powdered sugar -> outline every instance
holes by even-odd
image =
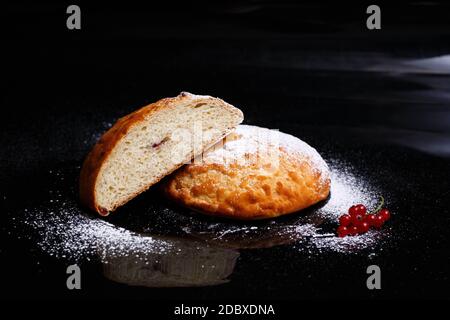
[[[331,219],[336,219],[341,215],[347,212],[349,207],[355,204],[361,203],[370,208],[375,206],[379,200],[380,195],[377,189],[360,175],[356,175],[351,165],[341,160],[333,159],[330,160],[331,172],[331,193],[329,201],[321,208],[319,210],[321,213]]]
[[[378,242],[383,236],[381,233],[373,230],[371,230],[364,234],[356,236],[348,236],[343,238],[339,238],[335,236],[325,237],[312,237],[310,246],[312,246],[320,252],[325,251],[333,251],[343,253],[356,253],[360,250],[368,248],[375,246]]]
[[[322,182],[329,180],[329,173],[328,166],[317,151],[305,142],[291,135],[276,130],[247,125],[240,125],[234,132],[228,136],[220,143],[202,155],[203,162],[210,164],[216,163],[225,165],[232,164],[236,164],[244,166],[253,164],[257,162],[261,162],[261,169],[265,168],[267,163],[271,165],[269,170],[273,170],[278,167],[280,158],[288,156],[294,159],[302,159],[310,162],[312,167],[318,174]],[[199,158],[194,161],[199,164]]]
[[[73,175],[79,171],[78,167],[72,168],[73,173],[69,174],[65,171],[53,170],[48,173],[53,177],[55,186],[49,193],[50,198],[40,205],[23,209],[23,213],[14,215],[15,222],[22,235],[24,225],[29,228],[29,234],[41,250],[49,255],[76,260],[98,257],[105,261],[115,256],[134,256],[137,260],[154,253],[160,255],[172,254],[178,250],[173,242],[162,237],[153,235],[155,230],[159,234],[170,228],[178,228],[179,232],[214,246],[240,249],[247,248],[265,248],[280,245],[293,245],[297,250],[318,254],[325,251],[331,251],[343,253],[354,253],[360,250],[375,247],[384,237],[389,235],[387,231],[371,231],[363,235],[353,237],[339,238],[334,235],[338,217],[347,211],[350,206],[357,203],[362,203],[371,208],[375,207],[379,196],[378,189],[361,175],[349,164],[337,159],[328,159],[331,175],[331,196],[325,203],[297,214],[269,221],[251,222],[243,224],[231,221],[205,220],[201,217],[187,214],[176,209],[150,203],[145,211],[148,216],[141,217],[140,223],[149,223],[151,227],[141,228],[146,234],[136,233],[85,213],[83,209],[79,207],[74,190],[63,189],[59,187],[73,180]],[[181,235],[177,241],[184,241]]]
[[[343,253],[356,253],[361,250],[373,247],[388,233],[377,231],[371,231],[365,234],[351,237],[339,238],[335,235],[338,217],[347,211],[350,206],[361,202],[370,208],[375,207],[380,196],[377,188],[355,173],[351,165],[337,159],[329,159],[332,181],[330,198],[323,205],[292,217],[264,222],[260,222],[255,225],[240,225],[221,223],[210,225],[206,228],[193,225],[183,231],[187,233],[218,245],[223,245],[235,248],[261,248],[279,245],[293,244],[299,250],[317,254],[324,251],[331,251]]]
[[[101,259],[109,258],[113,256],[126,256],[133,252],[137,254],[153,252],[163,253],[170,249],[171,245],[167,242],[147,236],[143,236],[129,231],[123,228],[117,227],[103,220],[91,217],[85,215],[78,209],[77,205],[68,201],[52,201],[60,207],[56,210],[50,210],[44,207],[43,208],[25,209],[22,223],[27,226],[38,232],[38,237],[37,244],[40,249],[50,255],[74,260],[89,259],[95,256]]]

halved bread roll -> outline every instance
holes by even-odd
[[[80,196],[82,203],[104,216],[130,200],[193,158],[234,130],[243,119],[243,115],[241,111],[220,99],[207,96],[202,96],[183,92],[176,97],[163,99],[142,108],[118,120],[100,139],[88,155],[83,165],[80,176]]]

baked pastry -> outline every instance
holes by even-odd
[[[178,97],[163,99],[142,108],[118,120],[100,139],[85,159],[80,176],[80,196],[82,203],[101,214],[106,215],[147,189],[152,185],[184,164],[190,162],[192,158],[214,144],[235,129],[243,119],[243,115],[241,111],[220,99],[207,96],[194,95],[183,91]]]
[[[252,126],[240,125],[235,132],[226,137],[223,141],[195,159],[194,163],[185,166],[166,179],[164,187],[165,194],[171,199],[176,201],[184,206],[206,214],[239,219],[256,219],[271,218],[290,213],[303,209],[327,198],[330,190],[330,179],[328,167],[317,151],[296,137],[278,131]]]

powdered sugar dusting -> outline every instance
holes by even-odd
[[[331,194],[329,200],[319,211],[331,219],[336,219],[341,215],[347,212],[348,208],[353,205],[361,203],[370,208],[375,207],[379,199],[380,195],[378,190],[361,176],[355,174],[354,170],[351,165],[339,160],[334,159],[330,160],[331,172]]]
[[[371,231],[362,235],[340,238],[334,234],[337,227],[338,217],[347,211],[350,206],[359,203],[365,204],[369,208],[375,208],[380,195],[377,188],[355,173],[351,165],[337,159],[329,159],[332,181],[330,199],[320,207],[299,214],[293,217],[285,217],[286,221],[278,219],[255,225],[235,225],[231,224],[226,226],[220,223],[211,225],[204,229],[200,229],[193,226],[184,229],[185,232],[216,244],[237,248],[263,248],[278,245],[294,244],[298,250],[316,254],[326,251],[354,254],[362,250],[375,247],[388,233],[384,231]]]
[[[231,221],[205,221],[199,217],[161,206],[149,203],[147,211],[150,215],[140,218],[143,223],[152,217],[157,217],[158,225],[157,234],[166,229],[178,228],[181,233],[219,247],[230,247],[238,249],[249,248],[266,248],[281,245],[292,245],[299,251],[316,254],[326,251],[352,254],[361,250],[373,248],[389,234],[387,230],[379,231],[372,231],[360,236],[338,238],[334,234],[339,216],[347,211],[352,204],[363,203],[370,209],[375,207],[380,194],[375,186],[365,179],[349,164],[337,159],[328,159],[331,178],[331,196],[326,202],[311,209],[279,219],[242,224]],[[26,208],[19,214],[13,214],[19,231],[23,235],[23,226],[28,227],[30,237],[42,251],[49,255],[74,260],[97,258],[106,261],[115,256],[132,256],[138,260],[150,254],[169,255],[178,250],[174,246],[174,242],[159,236],[153,236],[151,227],[142,229],[146,234],[136,233],[114,225],[100,218],[86,214],[78,205],[74,189],[62,191],[57,184],[65,185],[66,181],[71,179],[66,173],[53,169],[50,173],[55,180],[55,188],[49,191],[50,198],[39,206]],[[183,237],[179,237],[179,241],[183,241]]]
[[[239,125],[235,132],[226,137],[225,140],[215,146],[202,155],[203,162],[209,164],[224,164],[222,165],[236,164],[244,166],[264,161],[261,165],[262,169],[267,162],[272,170],[278,167],[280,157],[290,157],[294,159],[300,159],[309,161],[313,169],[317,172],[320,177],[322,183],[328,181],[329,177],[329,170],[327,165],[318,152],[305,142],[291,135],[276,130],[247,125]],[[200,159],[196,159],[195,163],[199,163]]]
[[[382,239],[383,235],[376,231],[372,230],[364,234],[355,236],[348,236],[343,238],[339,238],[335,236],[325,237],[313,237],[311,240],[311,245],[320,252],[325,251],[333,251],[343,253],[356,253],[360,250],[368,248],[373,247]]]
[[[322,181],[322,183],[329,179],[329,168],[327,164],[317,151],[317,150],[305,142],[289,134],[283,133],[275,130],[275,134],[280,142],[280,147],[284,150],[289,154],[293,154],[300,157],[304,157],[308,158],[312,168],[319,174]]]
[[[80,212],[76,204],[66,201],[59,202],[51,201],[60,207],[56,210],[50,210],[46,208],[25,209],[24,216],[22,223],[27,226],[38,232],[38,237],[37,244],[40,249],[52,256],[71,259],[71,260],[90,259],[94,257],[98,257],[102,260],[116,256],[126,256],[133,252],[139,257],[139,254],[145,255],[151,252],[164,253],[170,249],[171,245],[167,242],[147,236],[143,236],[113,225],[103,220],[87,216]]]

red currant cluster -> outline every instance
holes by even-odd
[[[348,235],[352,236],[354,235],[366,233],[372,227],[379,229],[383,226],[385,222],[389,220],[391,216],[389,210],[385,209],[386,208],[381,209],[384,203],[384,199],[382,198],[381,206],[380,204],[377,209],[372,212],[368,212],[365,206],[361,204],[354,205],[350,207],[347,214],[342,215],[339,219],[339,226],[337,229],[337,235],[340,237],[344,237]]]

